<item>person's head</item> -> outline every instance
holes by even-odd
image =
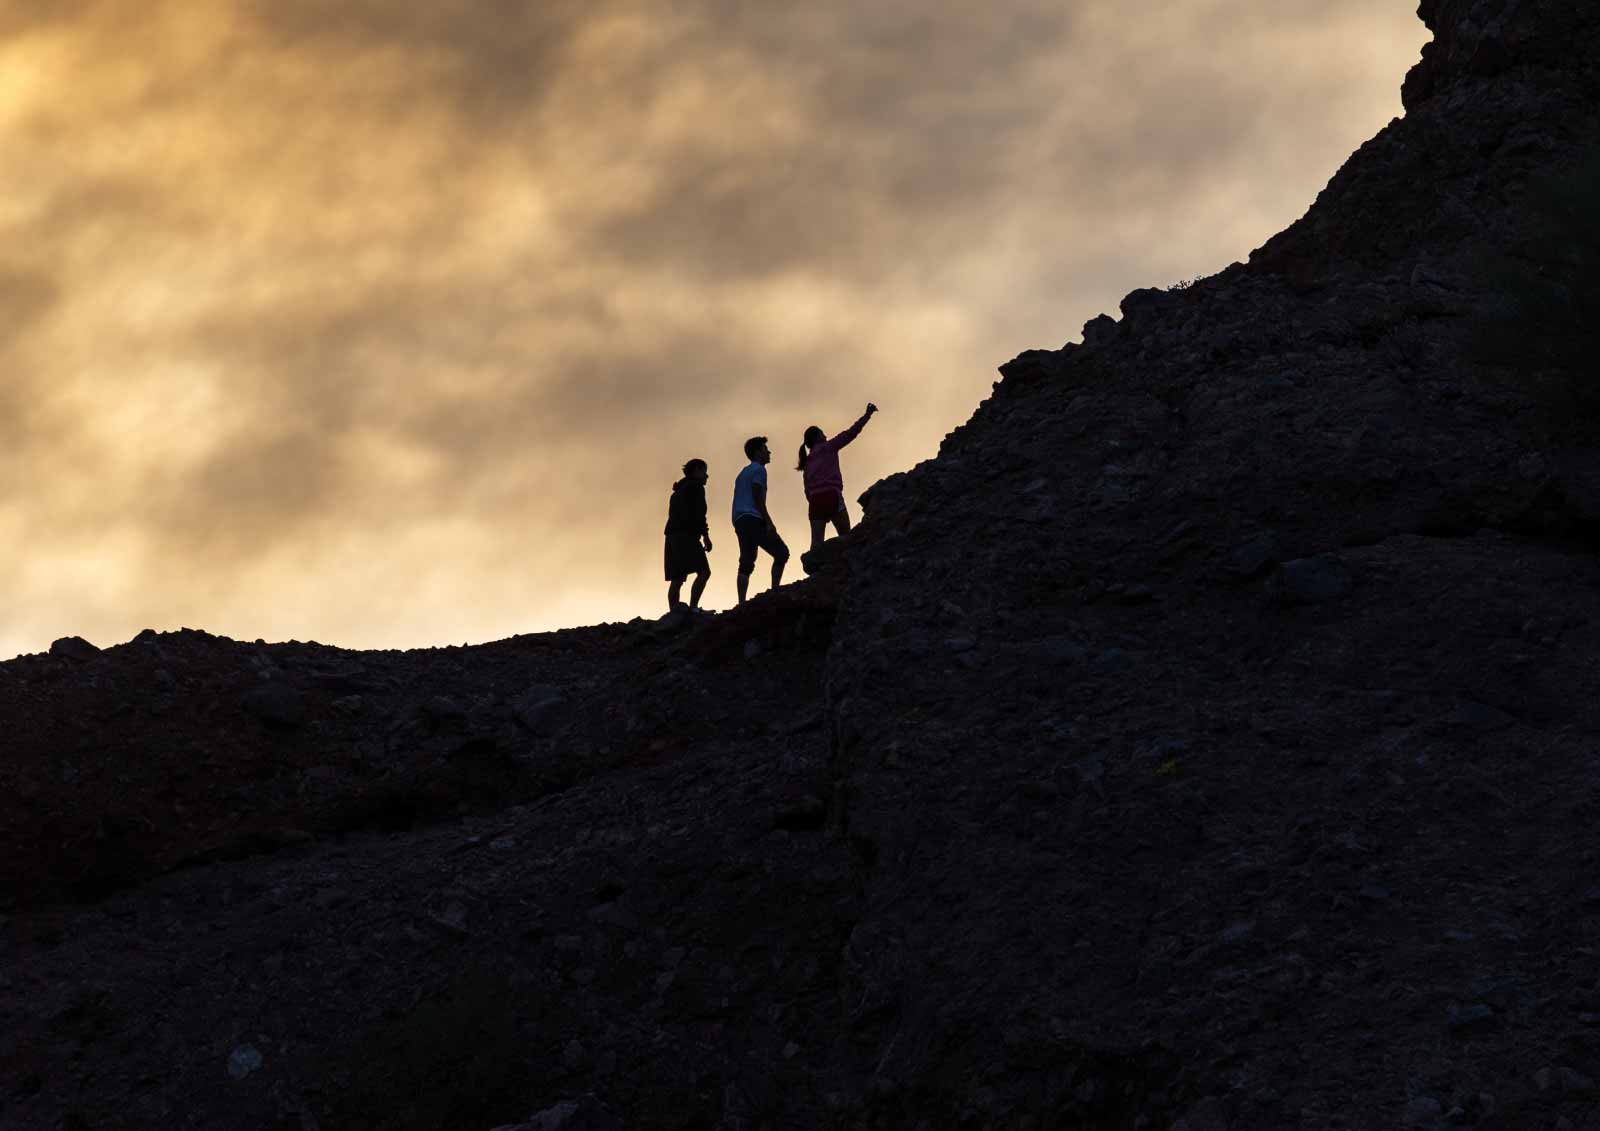
[[[708,467],[704,460],[696,458],[691,460],[684,464],[682,469],[684,477],[704,484],[708,475]]]
[[[770,461],[771,456],[766,436],[756,436],[747,440],[744,445],[744,451],[747,457],[753,462],[759,463],[764,465]]]
[[[814,425],[807,428],[804,434],[803,442],[799,449],[797,466],[796,470],[803,471],[812,449],[826,440],[826,435],[820,427]]]

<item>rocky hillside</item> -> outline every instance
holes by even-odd
[[[868,491],[864,524],[813,562],[813,578],[703,623],[611,626],[433,652],[375,653],[154,633],[101,653],[76,644],[0,667],[0,835],[6,855],[0,957],[0,1126],[28,1128],[1141,1128],[1600,1127],[1600,562],[1600,452],[1593,421],[1561,410],[1578,373],[1517,365],[1481,347],[1509,307],[1496,265],[1540,235],[1534,195],[1593,146],[1600,99],[1600,8],[1546,0],[1423,0],[1435,40],[1405,82],[1406,115],[1353,155],[1303,219],[1241,264],[1180,291],[1137,291],[1063,350],[1025,352],[937,457]]]

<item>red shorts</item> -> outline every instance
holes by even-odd
[[[845,509],[845,504],[840,491],[827,490],[808,497],[809,509],[809,518],[815,520],[827,520],[833,518],[836,514]]]

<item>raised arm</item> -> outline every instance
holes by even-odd
[[[877,410],[875,404],[869,404],[865,413],[847,429],[833,437],[829,444],[836,450],[848,445],[857,437],[868,421]]]

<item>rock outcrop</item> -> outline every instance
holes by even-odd
[[[1405,82],[1406,115],[1356,152],[1302,219],[1242,263],[1181,290],[1140,290],[1084,328],[1082,344],[1023,353],[936,458],[872,487],[861,526],[808,561],[811,579],[709,620],[604,626],[462,649],[380,654],[154,633],[106,650],[70,645],[0,666],[0,1123],[8,1127],[1252,1128],[1600,1126],[1600,760],[1600,450],[1590,424],[1553,413],[1545,375],[1486,361],[1475,343],[1499,297],[1488,263],[1529,233],[1529,187],[1569,166],[1593,140],[1600,87],[1600,8],[1541,0],[1424,0],[1435,41]]]
[[[1595,560],[1600,455],[1591,433],[1551,427],[1530,389],[1474,361],[1474,325],[1491,294],[1481,266],[1525,224],[1517,195],[1594,136],[1598,11],[1580,5],[1496,3],[1423,5],[1438,38],[1407,83],[1408,113],[1352,157],[1305,217],[1243,264],[1183,291],[1130,294],[1120,322],[1091,321],[1081,346],[1024,354],[937,459],[873,488],[828,680],[842,826],[856,852],[864,900],[845,963],[856,1043],[839,1066],[873,1066],[858,1089],[863,1117],[894,1127],[949,1111],[974,1126],[1280,1126],[1537,1125],[1596,1117],[1592,1088],[1560,1091],[1537,1073],[1600,1061],[1594,975],[1596,850],[1588,826],[1600,804],[1595,656],[1600,655],[1600,569]]]

